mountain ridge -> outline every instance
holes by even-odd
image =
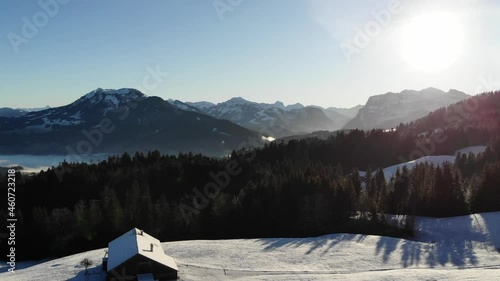
[[[246,128],[259,132],[264,132],[273,137],[283,137],[298,134],[309,133],[319,130],[335,130],[339,129],[350,120],[349,113],[352,109],[325,108],[317,106],[305,106],[299,103],[287,105],[280,101],[273,103],[261,103],[250,101],[241,97],[234,97],[226,101],[215,104],[206,102],[183,102],[176,100],[168,100],[172,105],[177,106],[182,109],[201,112],[219,119],[223,119],[231,121]],[[338,113],[341,111],[348,113],[345,115]],[[360,106],[356,106],[353,110],[357,111]]]
[[[82,150],[94,153],[116,153],[157,150],[167,153],[191,152],[217,156],[222,156],[243,145],[249,143],[249,139],[259,140],[259,134],[225,120],[219,120],[205,114],[183,110],[173,106],[159,97],[149,97],[137,90],[124,88],[116,90],[96,89],[67,105],[30,113],[16,118],[0,118],[0,135],[4,140],[0,146],[0,153],[9,154],[67,154],[68,146],[78,153]]]
[[[399,93],[390,92],[379,95],[371,96],[364,107],[360,109],[357,115],[344,126],[344,129],[373,129],[377,128],[384,129],[390,129],[395,127],[401,123],[406,123],[424,116],[432,111],[444,106],[446,106],[465,99],[470,96],[460,91],[451,89],[447,92],[434,88],[427,88],[419,91],[413,90],[404,90]]]

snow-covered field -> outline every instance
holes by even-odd
[[[417,218],[418,237],[413,241],[386,237],[350,234],[335,234],[312,238],[284,239],[254,239],[236,240],[171,242],[162,244],[166,254],[175,258],[179,268],[179,280],[382,280],[500,280],[500,212],[449,218]],[[27,268],[20,269],[14,274],[6,272],[5,264],[0,270],[0,280],[71,280],[75,281],[94,280],[105,280],[105,274],[101,270],[100,263],[105,249],[101,249],[37,264],[27,263]],[[89,258],[99,266],[90,269],[91,275],[85,280],[84,270],[78,264],[83,258]],[[394,220],[403,219],[394,216]]]

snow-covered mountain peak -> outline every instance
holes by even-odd
[[[281,108],[285,108],[285,104],[284,106],[283,102],[279,101],[276,101],[273,105],[274,107]]]
[[[106,89],[98,88],[83,96],[83,98],[90,99],[96,96],[101,95],[111,95],[130,96],[130,95],[137,96],[145,96],[144,94],[136,89],[131,88],[111,89]]]
[[[233,106],[250,105],[263,109],[278,109],[288,111],[296,109],[301,109],[305,107],[302,104],[298,103],[290,105],[285,106],[283,102],[279,101],[277,101],[274,103],[259,103],[250,101],[245,99],[241,97],[235,97],[223,102],[218,104],[217,106]]]
[[[294,103],[296,104],[292,104],[285,106],[285,110],[288,110],[301,109],[305,107],[303,104],[299,103]]]
[[[92,91],[81,98],[76,103],[89,102],[92,104],[96,104],[101,102],[105,102],[109,105],[114,107],[118,107],[121,103],[125,103],[131,100],[137,99],[139,98],[146,97],[146,95],[139,91],[135,89],[130,88],[112,89],[106,89],[98,88]]]
[[[208,109],[214,106],[215,106],[215,104],[210,102],[205,101],[202,101],[198,102],[184,102],[187,104],[191,106],[193,106],[199,109]]]
[[[167,101],[168,103],[176,108],[183,110],[188,111],[200,112],[200,109],[197,107],[181,101],[180,100],[168,99]]]
[[[231,105],[237,105],[253,103],[241,97],[234,97],[227,101],[222,103],[222,104]]]

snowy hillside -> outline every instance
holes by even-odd
[[[469,147],[466,147],[456,151],[453,155],[435,155],[422,157],[415,160],[410,161],[388,167],[383,169],[386,180],[389,181],[391,177],[395,174],[398,168],[401,170],[405,165],[409,170],[414,168],[417,164],[424,163],[432,164],[437,165],[441,165],[445,163],[445,162],[454,163],[456,158],[457,153],[465,154],[472,153],[476,154],[484,152],[486,146],[473,146]],[[365,176],[365,172],[360,171],[360,176]]]
[[[284,239],[285,238],[206,241],[189,241],[166,243],[162,244],[166,254],[175,258],[179,268],[179,280],[454,280],[500,280],[500,212],[449,218],[416,218],[417,236],[416,241],[377,236],[348,234],[335,234],[312,238]],[[100,249],[42,263],[26,268],[17,270],[15,274],[5,273],[5,267],[1,269],[0,279],[5,281],[22,280],[62,280],[85,281],[84,269],[78,265],[83,258],[88,258],[100,265],[89,270],[91,274],[87,280],[105,280],[105,274],[101,271],[100,264],[105,249]],[[393,220],[404,220],[400,216]],[[23,268],[34,263],[26,263]]]

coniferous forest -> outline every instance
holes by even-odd
[[[375,234],[410,238],[413,233],[412,216],[444,217],[500,210],[500,143],[497,113],[481,109],[497,103],[499,93],[489,93],[479,103],[479,107],[466,118],[457,118],[441,125],[437,119],[447,112],[452,116],[457,109],[456,105],[409,124],[401,125],[394,131],[373,130],[368,132],[357,130],[335,133],[325,140],[313,138],[270,143],[260,148],[235,151],[225,158],[212,158],[197,154],[162,155],[159,151],[113,156],[100,163],[65,163],[34,175],[17,174],[18,256],[22,259],[35,259],[60,256],[105,247],[109,241],[134,227],[141,228],[163,241],[198,239],[313,236],[339,232]],[[388,181],[382,169],[426,155],[449,155],[463,147],[487,144],[486,150],[479,154],[457,154],[455,162],[437,166],[423,163],[410,170],[404,166]],[[404,227],[398,228],[387,223],[383,214],[397,214],[408,215]],[[489,122],[480,122],[477,116],[485,118],[484,112],[490,112],[496,120]],[[4,207],[0,212],[0,217],[5,217],[8,210]],[[7,182],[4,173],[0,179],[2,183]],[[470,126],[470,122],[479,122]]]

